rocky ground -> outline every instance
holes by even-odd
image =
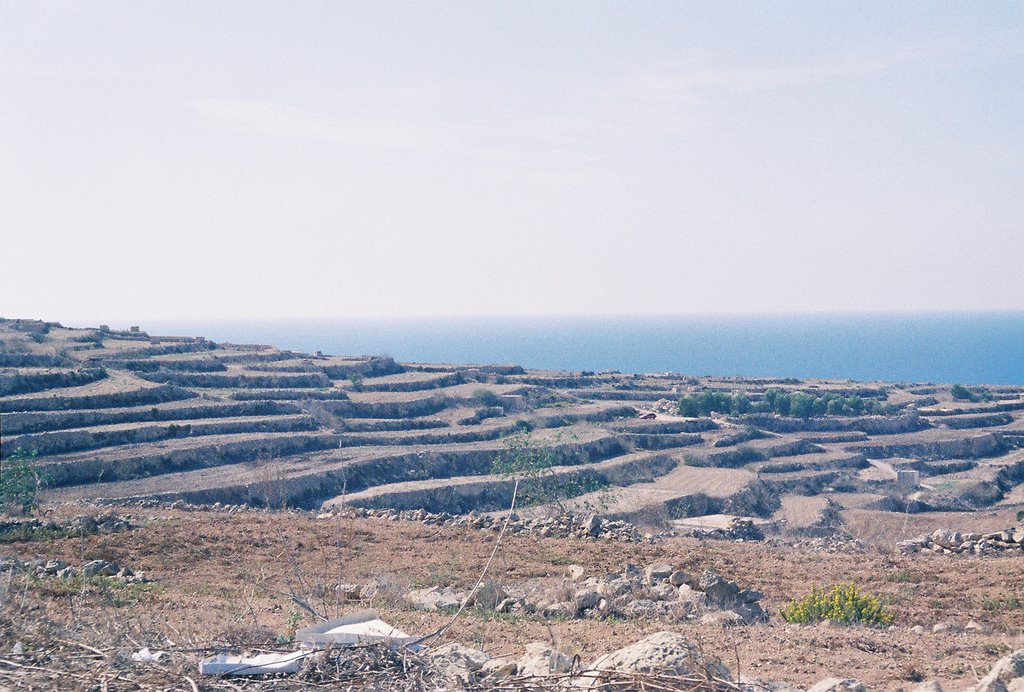
[[[231,508],[121,508],[117,513],[78,506],[57,506],[44,513],[40,525],[50,533],[13,531],[0,538],[6,571],[0,573],[0,684],[54,687],[215,689],[227,682],[198,675],[198,661],[211,653],[290,649],[289,638],[315,620],[312,611],[329,616],[368,610],[414,636],[432,633],[453,620],[452,607],[424,610],[417,592],[469,594],[494,553],[484,582],[497,588],[465,611],[416,660],[425,665],[422,690],[460,683],[432,678],[441,659],[474,656],[465,683],[486,687],[527,683],[536,668],[520,665],[530,657],[553,661],[556,673],[575,660],[576,670],[592,668],[601,658],[662,631],[677,636],[674,646],[729,669],[723,680],[756,679],[806,689],[825,678],[854,679],[872,689],[913,689],[924,681],[936,681],[948,690],[976,685],[1000,659],[1024,647],[1024,577],[1019,554],[946,554],[929,551],[905,555],[895,549],[834,553],[821,546],[663,536],[652,542],[505,533],[495,552],[499,531],[461,523],[336,513],[276,512]],[[779,609],[816,586],[848,581],[879,597],[895,617],[891,627],[786,624]],[[313,686],[314,678],[243,683],[273,688]],[[142,648],[166,652],[157,663],[131,660]],[[355,677],[376,689],[385,683]]]

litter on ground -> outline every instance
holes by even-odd
[[[309,652],[296,651],[285,653],[270,653],[247,657],[223,654],[212,656],[200,662],[200,673],[204,675],[219,675],[223,676],[236,675],[253,675],[287,673],[298,673],[301,661]]]
[[[354,646],[378,643],[388,643],[393,647],[400,647],[413,643],[418,639],[381,620],[373,613],[362,613],[336,619],[298,630],[295,638],[306,648],[319,648],[326,645],[345,645]]]

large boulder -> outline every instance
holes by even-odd
[[[431,588],[419,589],[410,591],[407,596],[407,601],[414,607],[421,610],[455,610],[461,606],[463,595],[454,593],[449,587],[443,590],[438,587],[429,587]]]
[[[1024,650],[1019,650],[999,660],[984,678],[980,680],[978,684],[973,687],[969,688],[970,692],[1024,692]]]
[[[481,670],[492,658],[481,651],[464,646],[458,643],[451,643],[428,651],[426,657],[430,659],[436,669],[447,679],[460,681],[463,685],[469,685],[475,680],[477,672]]]
[[[572,665],[572,659],[542,642],[534,642],[526,646],[525,652],[518,662],[518,675],[523,676],[541,676],[569,672]]]
[[[731,678],[731,673],[726,667],[717,662],[705,661],[697,647],[682,635],[674,632],[663,631],[651,635],[631,645],[600,657],[592,664],[591,669],[597,671],[613,671],[635,673],[656,673],[683,676],[694,672],[707,670],[722,678]]]

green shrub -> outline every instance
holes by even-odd
[[[855,584],[840,584],[825,588],[814,587],[808,595],[792,602],[781,611],[782,618],[788,623],[807,624],[828,620],[847,623],[859,623],[878,626],[890,625],[894,617],[891,613],[886,612],[878,598],[864,594]]]
[[[502,401],[499,395],[492,390],[484,388],[478,388],[473,392],[472,397],[473,401],[479,406],[484,407],[498,407],[502,405]]]
[[[975,398],[973,393],[961,384],[954,384],[951,389],[951,395],[956,400],[974,401]]]

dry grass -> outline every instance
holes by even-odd
[[[315,520],[308,515],[281,513],[230,513],[162,511],[137,511],[136,529],[121,533],[6,544],[3,553],[21,558],[63,559],[74,564],[100,557],[144,571],[156,580],[151,586],[131,589],[110,582],[67,590],[49,579],[3,574],[0,622],[0,684],[79,688],[191,688],[186,675],[202,688],[213,689],[211,681],[197,676],[197,662],[210,652],[280,649],[279,639],[314,620],[299,600],[326,616],[371,607],[388,621],[413,634],[435,631],[449,616],[410,610],[402,597],[411,586],[444,585],[471,588],[494,547],[494,533],[374,519]],[[758,545],[676,539],[652,546],[506,536],[488,575],[509,586],[528,583],[559,587],[568,564],[582,564],[590,576],[621,569],[625,563],[671,562],[694,574],[710,568],[766,594],[765,604],[775,616],[768,624],[729,629],[692,623],[676,624],[635,620],[543,620],[535,616],[497,616],[470,609],[437,644],[457,641],[484,648],[489,654],[518,656],[530,641],[552,642],[588,661],[664,628],[682,632],[744,673],[805,686],[829,674],[849,675],[883,688],[901,685],[901,671],[913,668],[954,688],[973,683],[973,669],[984,670],[1003,652],[1023,646],[1020,610],[991,606],[1011,602],[1007,596],[1024,594],[1024,578],[1017,558],[906,557],[893,554],[831,555]],[[880,595],[896,615],[895,630],[801,627],[782,624],[776,614],[784,604],[816,585],[852,580]],[[988,633],[912,635],[909,628],[950,620],[961,626],[974,619],[988,629]],[[371,599],[357,605],[340,598],[337,583],[371,583],[377,588]],[[132,662],[129,655],[143,647],[169,652],[158,667]],[[22,642],[24,655],[11,654],[14,642]]]

